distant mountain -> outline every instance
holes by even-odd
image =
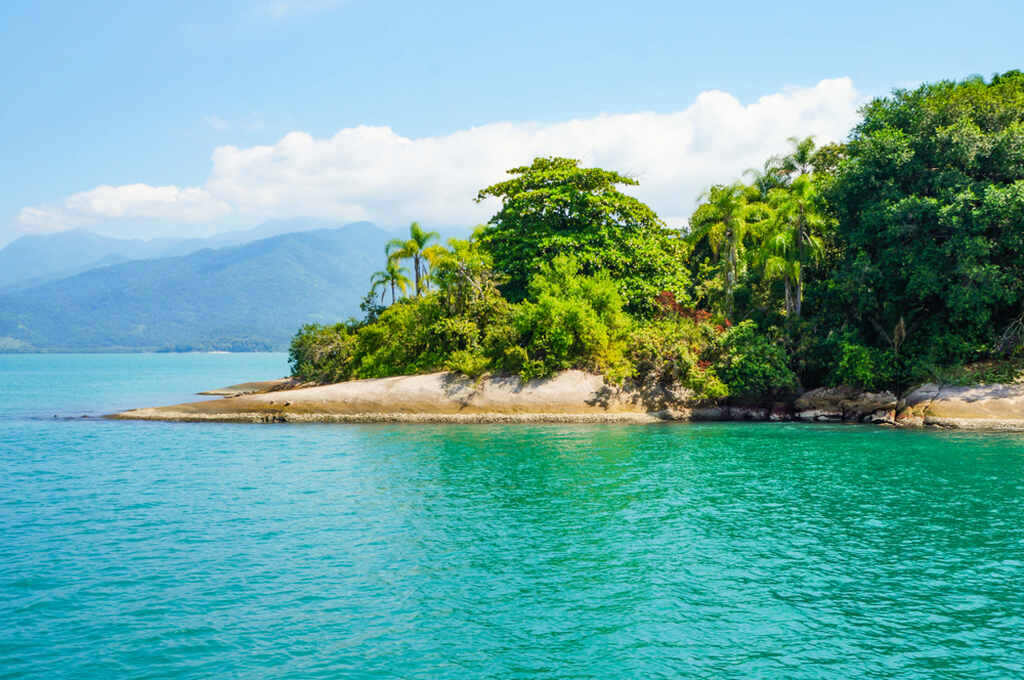
[[[187,255],[113,264],[40,285],[0,294],[0,350],[123,350],[252,349],[283,348],[300,325],[309,322],[335,322],[360,313],[358,307],[373,272],[381,268],[385,243],[395,235],[364,222],[337,229],[306,231],[267,238],[239,246],[200,250]],[[82,235],[81,244],[90,244],[89,235]]]
[[[203,249],[237,245],[280,234],[336,227],[340,225],[310,218],[299,218],[287,220],[272,220],[252,228],[228,232],[205,238],[122,239],[104,236],[81,229],[48,234],[23,236],[0,249],[0,291],[9,291],[15,288],[22,289],[70,276],[95,268],[129,261],[183,255]]]

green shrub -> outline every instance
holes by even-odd
[[[624,356],[626,333],[632,320],[622,310],[623,302],[614,283],[608,275],[582,276],[574,258],[559,255],[548,265],[544,265],[530,282],[530,298],[512,308],[512,323],[517,335],[515,343],[501,350],[505,369],[518,370],[524,379],[547,377],[558,371],[573,368],[602,372],[613,379],[621,379],[631,372]]]
[[[894,358],[891,351],[870,348],[856,343],[842,342],[839,347],[839,356],[829,380],[832,385],[847,385],[872,390],[878,390],[890,387],[893,381]]]
[[[788,365],[786,353],[780,344],[764,334],[759,334],[756,324],[748,320],[728,329],[722,334],[721,347],[722,354],[715,366],[717,373],[727,386],[729,396],[741,400],[763,400],[781,397],[793,393],[798,387],[797,378]]]
[[[450,371],[462,374],[474,379],[478,378],[488,372],[491,366],[491,359],[485,355],[469,350],[463,349],[452,352],[445,363],[445,368]]]
[[[332,383],[349,379],[352,374],[352,366],[356,344],[356,337],[350,325],[340,323],[330,326],[324,326],[317,324],[308,324],[302,327],[292,340],[289,351],[289,362],[293,376],[301,380],[325,383]]]
[[[657,320],[635,327],[630,335],[628,357],[635,376],[642,382],[657,384],[666,387],[680,385],[693,391],[695,398],[703,400],[725,397],[728,391],[712,367],[712,360],[716,355],[716,327],[708,322],[674,316]]]

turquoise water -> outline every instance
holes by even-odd
[[[285,373],[284,355],[0,356],[0,678],[953,678],[1024,677],[1024,437],[896,431],[868,427],[732,424],[641,426],[381,426],[178,424],[114,422],[82,417],[134,406],[182,401],[197,390]]]

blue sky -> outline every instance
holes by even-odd
[[[532,130],[531,151],[544,140],[558,147],[565,121],[587,119],[609,136],[628,137],[635,126],[655,131],[669,119],[617,118],[599,126],[600,116],[644,112],[666,115],[691,110],[684,147],[702,149],[702,134],[717,141],[736,134],[711,127],[692,110],[702,93],[721,90],[746,107],[768,95],[813,89],[823,81],[846,79],[847,85],[814,95],[844,99],[824,115],[819,101],[792,114],[823,135],[849,122],[850,86],[861,100],[898,86],[1022,67],[1019,29],[1024,23],[1024,5],[1018,2],[870,2],[851,3],[517,2],[513,3],[290,0],[203,2],[72,2],[7,0],[0,5],[0,51],[5,104],[0,109],[5,152],[0,159],[0,245],[23,232],[84,226],[122,235],[175,234],[184,224],[203,232],[309,212],[318,216],[396,221],[421,212],[438,222],[475,219],[475,213],[446,210],[437,203],[463,200],[467,182],[485,183],[501,177],[454,177],[468,164],[459,131],[491,125],[472,145],[500,144],[496,122],[511,121]],[[699,182],[723,181],[728,162],[698,177],[696,155],[687,169],[614,154],[601,142],[582,141],[579,156],[628,161],[631,171],[659,186],[649,199],[670,195],[669,179],[685,177],[690,193]],[[417,189],[426,172],[404,173],[399,165],[370,165],[383,144],[407,163],[434,163],[453,180]],[[782,144],[789,129],[772,113],[764,149],[717,149],[735,165]],[[391,130],[395,139],[359,133],[324,145],[340,130]],[[402,151],[408,140],[445,139],[412,155]],[[228,146],[239,149],[214,170],[213,150]],[[344,200],[329,201],[332,178],[346,185]],[[290,149],[296,152],[287,168],[267,165]],[[487,169],[518,159],[495,151]],[[666,198],[661,212],[686,212]],[[386,205],[392,174],[397,206]],[[104,186],[128,189],[72,196]],[[312,172],[315,163],[345,171]],[[352,189],[370,176],[377,184]]]

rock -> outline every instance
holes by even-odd
[[[843,415],[840,411],[816,409],[804,409],[795,411],[794,416],[796,420],[807,422],[839,422],[843,420]]]
[[[794,406],[797,411],[822,410],[841,412],[841,402],[852,399],[859,395],[862,391],[846,386],[837,387],[823,387],[810,390],[804,393],[794,401]]]
[[[292,389],[300,386],[300,382],[292,378],[283,378],[273,380],[249,382],[235,385],[198,392],[199,395],[211,396],[234,397]]]
[[[895,424],[896,418],[896,413],[895,409],[879,409],[862,417],[860,421],[873,424]]]
[[[334,384],[240,395],[225,399],[195,402],[166,407],[136,409],[110,416],[119,419],[243,422],[653,422],[685,417],[684,409],[667,410],[649,405],[635,389],[607,384],[601,375],[569,370],[547,379],[522,382],[518,376],[486,376],[477,381],[449,372],[352,381]]]
[[[897,419],[897,423],[903,426],[927,426],[966,429],[994,429],[1024,431],[1024,384],[997,384],[966,386],[950,386],[928,383],[915,389],[907,395],[904,408]]]
[[[769,414],[769,410],[765,408],[759,407],[732,406],[727,409],[728,419],[739,421],[763,421],[768,420]]]
[[[867,392],[848,386],[814,388],[800,396],[794,403],[798,420],[841,421],[859,422],[871,417],[878,411],[887,412],[896,408],[898,399],[892,392]]]
[[[726,410],[720,407],[714,406],[708,406],[706,407],[699,407],[691,409],[689,417],[693,420],[704,421],[717,421],[726,420]]]
[[[769,414],[769,420],[775,422],[787,421],[793,418],[789,405],[783,402],[777,402],[773,404]]]

